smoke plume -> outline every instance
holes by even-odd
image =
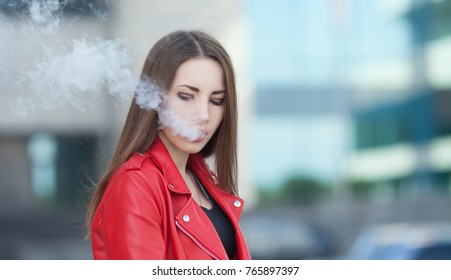
[[[197,139],[201,133],[172,111],[164,109],[164,93],[148,79],[140,80],[134,78],[130,69],[131,59],[124,40],[118,39],[91,38],[83,34],[68,41],[63,39],[62,34],[80,22],[80,18],[70,18],[63,14],[64,9],[71,7],[76,2],[69,0],[32,0],[28,1],[10,1],[2,6],[9,9],[9,14],[0,14],[0,30],[2,39],[0,43],[0,92],[7,96],[2,100],[9,105],[5,114],[11,118],[27,118],[37,111],[54,109],[71,106],[82,112],[92,109],[93,100],[104,100],[109,94],[117,103],[129,101],[135,91],[137,103],[143,108],[155,110],[159,116],[160,126],[169,126],[174,133],[191,140]],[[106,20],[106,15],[98,11],[92,4],[87,6],[91,13],[102,20]]]

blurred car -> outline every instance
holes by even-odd
[[[343,257],[344,259],[361,260],[451,260],[451,223],[439,222],[430,222],[428,223],[406,223],[386,224],[369,226],[362,230]]]
[[[252,259],[258,260],[281,259],[317,259],[333,253],[333,246],[330,237],[326,232],[310,223],[302,221],[295,217],[282,215],[254,215],[250,216],[243,216],[241,220],[241,226],[246,238],[248,244]]]

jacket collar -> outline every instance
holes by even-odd
[[[159,136],[157,136],[153,144],[146,152],[158,167],[168,181],[168,187],[170,191],[182,194],[189,194],[190,192],[184,180],[166,148]]]
[[[201,181],[205,187],[222,209],[226,209],[233,213],[235,217],[239,217],[242,211],[244,202],[243,200],[221,189],[218,185],[219,183],[217,177],[210,169],[203,158],[200,154],[191,154],[188,159],[187,168],[191,169]],[[165,146],[159,136],[157,136],[153,145],[145,153],[151,158],[161,171],[166,179],[168,184],[167,186],[170,191],[181,194],[189,194],[191,193]]]

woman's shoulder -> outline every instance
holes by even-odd
[[[163,185],[163,178],[160,172],[148,158],[148,157],[138,153],[134,153],[128,160],[121,164],[117,170],[112,175],[107,184],[107,188],[104,197],[106,199],[111,196],[116,197],[127,195],[148,193],[151,197],[159,197],[161,192],[161,185]]]
[[[124,182],[123,181],[140,179],[139,181],[145,182],[147,184],[154,185],[159,184],[160,179],[162,174],[160,170],[154,163],[150,158],[148,154],[140,153],[137,152],[131,156],[128,160],[121,164],[117,170],[113,175],[110,180],[110,185],[116,184],[114,183],[118,181]]]
[[[126,161],[121,165],[119,169],[122,169],[123,172],[132,172],[134,171],[150,173],[155,173],[155,175],[161,173],[161,168],[152,160],[151,156],[147,153],[142,153],[136,152]]]

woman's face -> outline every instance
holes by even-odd
[[[224,114],[225,89],[223,75],[223,71],[219,63],[211,58],[196,58],[187,60],[178,67],[172,84],[167,94],[164,104],[164,110],[173,113],[182,121],[173,120],[169,121],[177,126],[183,125],[188,127],[173,127],[164,125],[161,132],[172,147],[186,153],[197,153],[207,144],[223,120]]]

